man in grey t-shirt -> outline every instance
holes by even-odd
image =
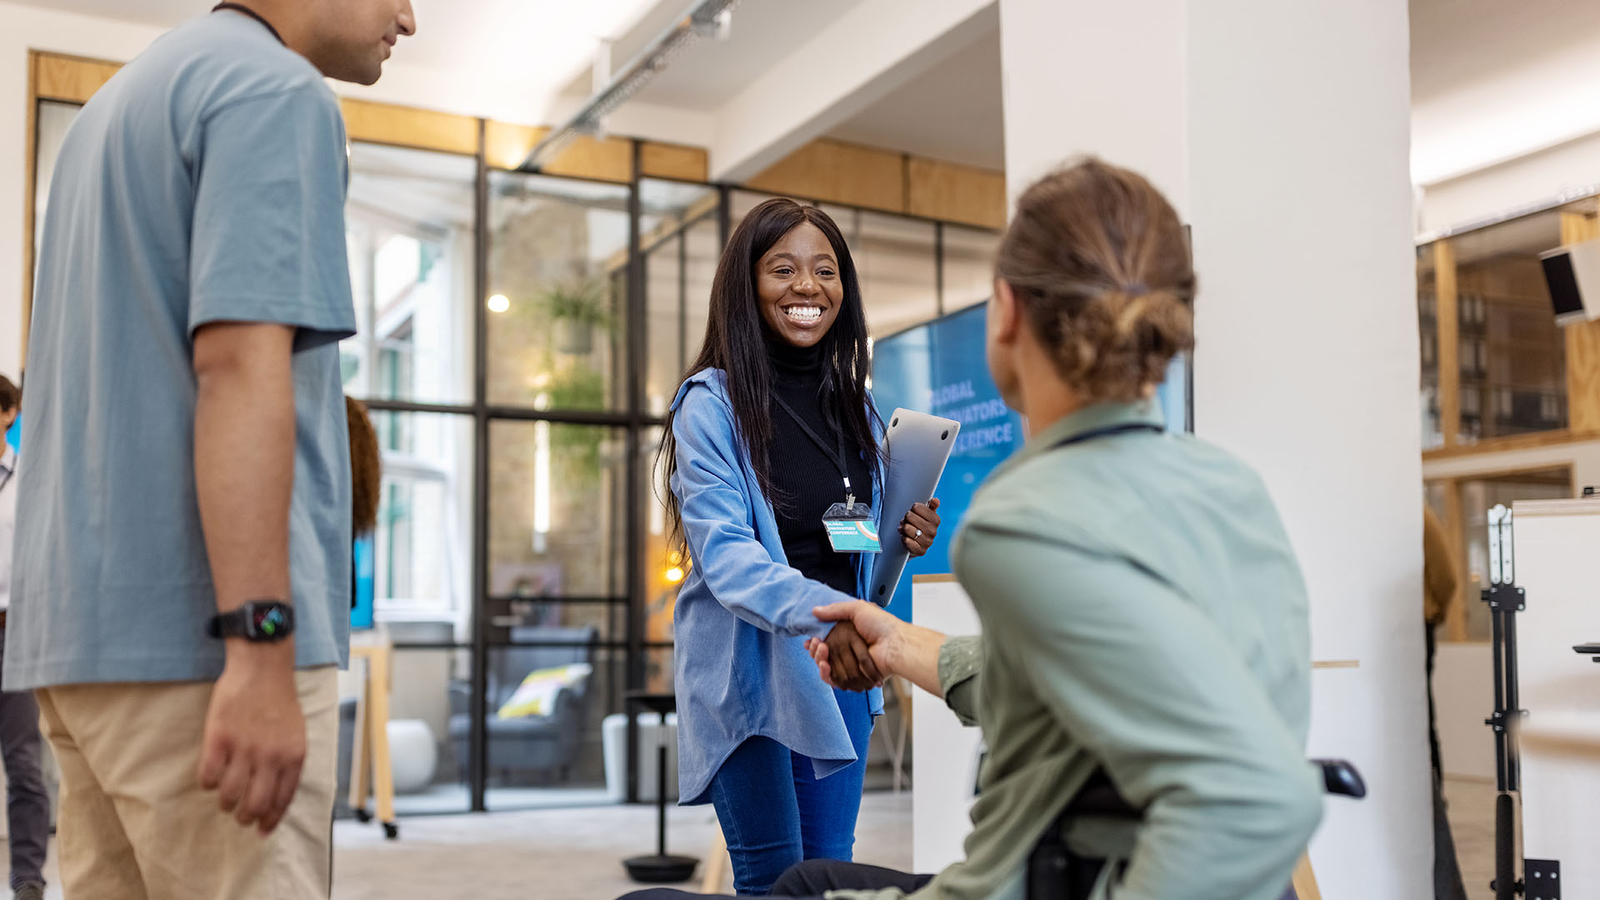
[[[62,769],[61,876],[69,897],[326,897],[337,728],[334,667],[347,661],[351,539],[349,461],[337,342],[355,331],[345,247],[343,205],[348,176],[344,127],[325,77],[371,84],[398,38],[415,30],[409,0],[247,0],[168,32],[111,79],[82,110],[62,145],[42,232],[25,396],[30,472],[19,486],[15,567],[4,666],[5,690],[36,689],[46,730]]]

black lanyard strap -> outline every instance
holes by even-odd
[[[227,10],[235,11],[254,19],[264,26],[280,44],[286,44],[278,30],[265,18],[259,13],[243,4],[232,2],[222,2],[213,7],[212,12]]]
[[[834,463],[842,477],[847,494],[853,498],[851,482],[846,464],[845,445],[842,428],[837,435],[837,450],[831,450],[822,438],[781,396],[774,392],[772,398],[800,427],[804,432]]]
[[[1058,449],[1072,445],[1083,443],[1106,437],[1135,432],[1149,432],[1162,433],[1166,430],[1161,426],[1150,423],[1127,423],[1122,425],[1103,427],[1066,438],[1053,445],[1051,449]]]

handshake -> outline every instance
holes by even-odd
[[[936,696],[942,695],[938,675],[938,656],[946,635],[907,623],[873,604],[858,600],[816,608],[814,612],[820,621],[836,623],[825,639],[807,639],[806,648],[817,665],[822,680],[831,686],[849,691],[862,692],[881,685],[891,676],[905,677]]]
[[[837,623],[825,639],[807,639],[806,648],[818,666],[823,681],[836,688],[860,693],[882,685],[889,676],[900,675],[938,695],[937,658],[944,635],[912,626],[871,603],[859,600],[815,608],[814,613],[820,621]],[[900,524],[901,537],[911,557],[924,556],[935,540],[941,521],[938,498],[913,505]]]

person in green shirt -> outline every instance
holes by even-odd
[[[947,638],[860,601],[818,608],[820,620],[855,624],[879,673],[907,678],[945,701],[964,722],[981,726],[987,749],[964,860],[931,877],[836,862],[803,863],[779,878],[773,895],[859,900],[1044,900],[1028,883],[1036,847],[1063,852],[1070,863],[1050,894],[1075,900],[1279,900],[1322,814],[1321,777],[1304,755],[1309,720],[1311,663],[1306,589],[1292,547],[1262,480],[1244,462],[1191,436],[1167,433],[1152,395],[1174,356],[1193,347],[1192,306],[1196,283],[1184,229],[1171,205],[1141,176],[1090,158],[1050,174],[1024,191],[999,251],[987,329],[989,367],[1002,396],[1028,420],[1028,443],[986,481],[968,510],[952,550],[953,568],[980,616],[982,636]],[[807,645],[828,683],[860,691],[859,667],[814,640]],[[1062,814],[1089,789],[1119,794],[1137,815]]]
[[[1174,209],[1144,178],[1091,159],[1050,175],[1024,192],[999,252],[995,297],[988,314],[988,365],[1003,396],[1028,422],[1029,441],[979,490],[952,549],[953,567],[980,617],[982,636],[945,638],[862,602],[821,608],[820,619],[855,623],[881,673],[899,674],[938,696],[965,722],[981,726],[988,747],[964,861],[929,879],[840,866],[802,866],[784,876],[773,893],[881,900],[909,893],[930,900],[1025,898],[1030,854],[1076,796],[1099,781],[1143,813],[1136,818],[1067,816],[1060,832],[1072,861],[1069,896],[1131,900],[1278,900],[1322,815],[1319,775],[1304,755],[1310,708],[1308,597],[1292,547],[1263,482],[1244,462],[1191,436],[1166,433],[1152,395],[1173,356],[1191,348],[1194,280],[1184,233]],[[827,647],[810,646],[826,681],[834,678]]]

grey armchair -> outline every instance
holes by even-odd
[[[576,646],[505,647],[492,649],[488,665],[487,703],[488,761],[490,772],[552,772],[563,778],[581,748],[588,717],[590,677],[560,691],[549,714],[501,720],[495,717],[496,711],[511,697],[527,674],[537,670],[579,663],[593,664],[597,631],[593,626],[580,628],[520,627],[511,629],[512,641],[572,644]],[[465,779],[470,752],[471,692],[469,683],[452,684],[449,732],[456,758]]]

